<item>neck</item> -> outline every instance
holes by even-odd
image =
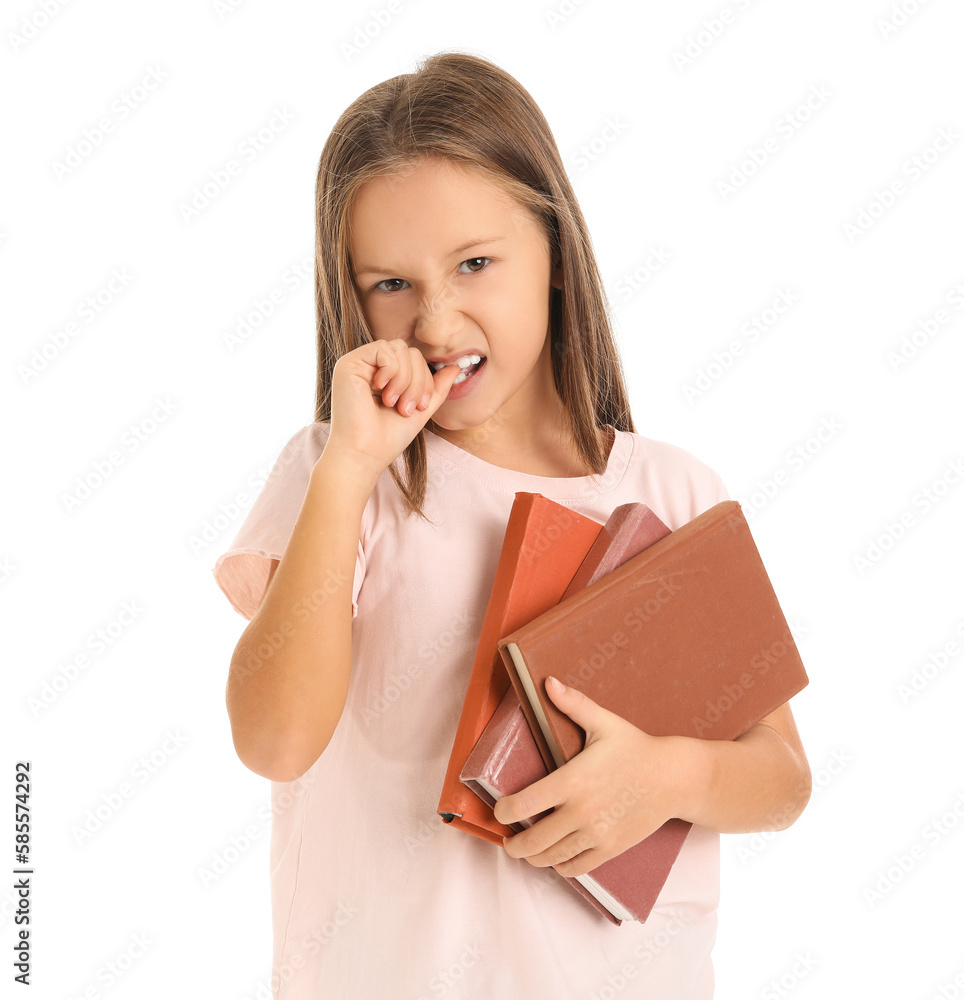
[[[505,419],[498,413],[483,424],[473,428],[451,430],[436,426],[433,421],[430,428],[435,434],[487,463],[503,468],[530,474],[560,478],[570,478],[586,476],[592,473],[577,446],[562,402],[556,397],[558,405],[552,414],[546,414],[542,420],[507,428]],[[604,449],[610,443],[607,430],[597,427],[597,433]]]

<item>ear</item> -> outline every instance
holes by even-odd
[[[551,271],[550,283],[553,288],[561,290],[563,286],[563,278],[561,266],[554,266]]]

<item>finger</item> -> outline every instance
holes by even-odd
[[[443,397],[447,393],[450,386],[458,376],[459,369],[455,366],[444,366],[438,374],[428,363],[421,354],[414,349],[424,367],[422,368],[417,364],[413,366],[416,371],[421,371],[423,376],[421,385],[422,393],[418,399],[418,408],[425,411],[432,402],[437,387],[444,388]],[[444,379],[440,379],[436,377],[439,373],[444,375],[449,367],[455,367],[456,371],[448,374],[449,382]]]
[[[565,802],[564,782],[568,775],[568,770],[564,775],[561,769],[557,769],[548,775],[532,783],[518,792],[501,798],[496,803],[493,811],[496,819],[501,823],[508,825],[538,816],[547,810],[560,806]]]
[[[568,860],[578,853],[593,845],[585,839],[586,835],[574,830],[571,822],[559,812],[554,812],[524,831],[503,839],[504,848],[509,856],[516,858],[523,858],[538,867],[545,867]],[[565,843],[567,847],[560,847]]]
[[[446,366],[432,375],[431,394],[428,406],[422,412],[426,419],[430,418],[445,401],[452,386],[460,371],[457,366]]]
[[[396,405],[400,414],[409,416],[417,411],[425,423],[445,400],[451,387],[458,375],[458,369],[448,374],[442,374],[448,371],[448,366],[435,375],[417,350],[413,349],[413,370],[410,384],[398,397]]]
[[[404,413],[408,412],[407,408],[411,403],[411,413],[417,408],[421,411],[426,410],[431,403],[434,386],[433,371],[420,351],[415,348],[409,348],[409,354],[412,366],[412,375],[410,384],[400,397],[398,404],[400,412]]]
[[[383,386],[381,395],[382,401],[386,406],[393,407],[398,404],[404,391],[409,387],[412,377],[412,364],[409,350],[400,338],[386,342],[392,353],[394,363],[391,367],[391,372],[390,376]]]
[[[589,873],[616,855],[610,855],[597,849],[593,848],[575,855],[567,861],[559,863],[553,866],[558,873],[566,877],[573,878]]]
[[[555,705],[586,732],[586,746],[594,742],[605,729],[613,724],[614,714],[601,706],[577,689],[563,685],[553,676],[546,679],[546,691]]]
[[[418,408],[421,410],[427,410],[432,400],[432,393],[435,388],[435,382],[432,377],[433,373],[427,362],[425,368],[425,373],[422,378],[422,393],[418,398]]]
[[[584,831],[574,831],[562,837],[541,851],[530,853],[527,846],[523,845],[516,849],[510,841],[504,844],[506,850],[511,856],[520,858],[535,867],[553,867],[561,871],[560,866],[582,864],[589,860],[589,864],[582,868],[577,874],[582,874],[599,864],[602,856],[592,843],[588,834]],[[511,840],[519,839],[520,834]],[[521,853],[514,853],[511,849],[516,850]],[[571,874],[567,869],[564,874]]]
[[[388,383],[398,370],[398,360],[396,351],[391,341],[373,341],[374,351],[369,362],[373,369],[370,379],[371,388],[374,395],[382,395]]]

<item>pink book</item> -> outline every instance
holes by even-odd
[[[510,687],[469,757],[460,775],[460,780],[490,807],[500,798],[519,791],[548,774],[514,691]],[[595,891],[584,885],[590,877],[586,875],[576,878],[562,876],[591,904],[610,920],[618,925],[622,921]],[[516,832],[520,832],[553,810],[548,810],[540,815],[509,825]]]
[[[649,837],[585,875],[567,879],[585,896],[588,892],[618,923],[625,919],[646,921],[692,824],[672,818]],[[543,757],[524,715],[515,688],[510,688],[466,763],[460,777],[467,786],[491,806],[499,797],[515,793],[548,773]],[[567,589],[562,600],[588,586],[669,533],[667,526],[643,503],[631,503],[616,507]],[[519,830],[527,828],[547,812],[514,826]]]

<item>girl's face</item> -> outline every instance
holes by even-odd
[[[477,354],[482,360],[467,369],[468,377],[454,387],[432,418],[438,427],[456,431],[487,426],[492,432],[516,428],[524,440],[541,419],[557,414],[560,404],[551,373],[549,322],[551,286],[561,287],[561,272],[552,270],[545,234],[531,214],[483,175],[447,160],[425,159],[407,172],[372,179],[360,189],[351,216],[350,251],[354,278],[363,312],[375,340],[403,339],[428,361],[450,361]]]

